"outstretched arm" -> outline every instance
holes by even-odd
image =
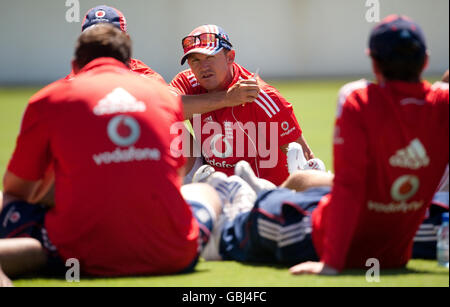
[[[230,107],[247,103],[252,102],[257,98],[260,90],[256,80],[241,80],[226,91],[209,93],[198,95],[183,95],[182,98],[185,119],[191,119],[196,114],[202,114],[227,107]]]

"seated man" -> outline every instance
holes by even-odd
[[[42,269],[61,272],[67,259],[74,258],[79,261],[82,274],[97,276],[116,276],[178,273],[192,269],[196,264],[200,249],[206,244],[215,219],[221,210],[222,203],[214,189],[206,185],[189,185],[182,188],[179,173],[185,158],[175,158],[169,146],[175,136],[169,133],[171,125],[183,119],[181,101],[170,93],[165,85],[130,72],[127,66],[131,55],[131,42],[128,36],[108,23],[93,26],[81,34],[77,43],[73,65],[76,76],[72,81],[60,80],[44,88],[31,98],[24,115],[16,146],[3,180],[4,190],[0,222],[0,265],[6,274],[12,277]],[[46,171],[50,164],[54,164],[55,182],[53,207],[48,208],[36,204],[46,198],[53,199],[48,190]],[[0,280],[7,280],[3,273]]]
[[[180,64],[188,63],[190,68],[176,75],[170,84],[174,93],[188,97],[226,91],[233,88],[237,83],[253,88],[256,81],[260,89],[250,91],[246,103],[201,113],[201,117],[194,117],[192,120],[195,136],[201,148],[201,153],[207,164],[211,165],[227,175],[232,175],[235,164],[242,159],[248,161],[259,177],[267,179],[277,184],[281,184],[288,176],[286,154],[289,143],[297,142],[301,145],[307,160],[315,158],[307,143],[296,118],[291,104],[285,100],[277,90],[263,81],[257,74],[253,74],[235,62],[235,53],[228,36],[223,29],[215,25],[204,25],[195,29],[182,40],[184,54]],[[188,114],[190,118],[195,114]]]
[[[288,264],[303,262],[290,270],[294,274],[335,274],[346,268],[364,268],[369,257],[378,259],[382,268],[397,268],[405,266],[411,257],[414,238],[436,191],[448,163],[449,121],[449,95],[448,84],[439,82],[433,85],[421,80],[421,74],[427,63],[427,57],[425,41],[419,26],[408,18],[395,15],[387,18],[373,30],[370,41],[370,53],[378,83],[360,82],[347,85],[341,90],[334,143],[335,177],[322,173],[309,184],[303,184],[305,189],[316,185],[320,186],[297,194],[288,189],[274,189],[260,193],[254,205],[233,217],[225,226],[221,234],[220,253],[223,258],[244,261],[274,261]],[[233,203],[236,188],[222,189],[223,180],[211,180],[211,184]],[[235,172],[239,174],[250,167],[237,164]],[[297,186],[292,176],[283,186],[289,187]],[[251,182],[260,181],[249,170],[247,177],[255,177]]]

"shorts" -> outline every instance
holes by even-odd
[[[317,206],[322,197],[330,193],[330,187],[320,187],[297,193],[291,190],[281,188],[261,193],[250,212],[242,213],[226,224],[222,234],[220,245],[220,254],[224,260],[234,260],[242,262],[255,262],[290,265],[306,261],[318,261],[318,257],[312,242],[312,235],[311,213]]]
[[[438,230],[442,223],[442,214],[445,212],[449,212],[449,192],[438,192],[434,197],[430,206],[427,210],[427,214],[424,221],[423,221],[415,235],[413,245],[412,258],[419,259],[430,259],[435,260],[437,257],[437,236]]]
[[[48,209],[36,204],[32,204],[22,201],[16,201],[8,204],[4,207],[0,213],[0,239],[13,238],[33,238],[39,241],[47,254],[48,263],[44,271],[51,275],[60,273],[66,270],[61,258],[58,253],[57,248],[51,243],[44,225],[45,225],[45,216]]]
[[[193,271],[199,259],[201,253],[208,243],[214,226],[214,221],[213,214],[208,207],[197,201],[188,200],[187,202],[190,207],[194,217],[197,221],[199,226],[199,236],[198,241],[199,249],[197,255],[192,263],[185,269],[179,273],[188,273]]]

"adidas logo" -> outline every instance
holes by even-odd
[[[406,168],[416,170],[422,167],[425,167],[429,165],[430,161],[429,157],[427,155],[425,148],[419,139],[415,138],[405,149],[398,150],[395,155],[391,156],[389,160],[391,166],[396,167]]]
[[[134,112],[143,112],[147,109],[145,103],[141,101],[137,101],[137,99],[124,89],[119,87],[115,89],[98,102],[98,103],[94,108],[94,114],[99,116],[101,115],[117,113]]]

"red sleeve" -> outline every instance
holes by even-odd
[[[22,121],[14,152],[8,166],[8,170],[20,178],[31,181],[36,181],[42,178],[44,174],[51,162],[51,156],[49,144],[50,134],[49,136],[48,121],[43,117],[47,115],[42,109],[43,105],[42,102],[35,102],[28,105],[25,111]]]
[[[170,90],[174,93],[178,95],[191,95],[193,94],[192,87],[187,77],[184,73],[185,72],[180,72],[182,73],[177,74],[170,83],[169,86]]]
[[[291,104],[285,100],[279,92],[272,88],[270,89],[262,89],[258,97],[253,103],[256,104],[257,114],[259,121],[267,122],[270,126],[270,122],[277,123],[278,130],[277,128],[278,145],[279,147],[289,143],[294,142],[302,135],[302,131],[294,113],[294,111]]]
[[[368,160],[367,147],[367,138],[362,118],[361,107],[354,95],[350,94],[349,96],[343,98],[338,108],[338,113],[335,127],[334,146],[334,161],[335,177],[330,202],[327,209],[326,216],[327,223],[324,227],[323,240],[323,252],[321,256],[321,261],[338,270],[344,269],[346,261],[346,256],[356,229],[359,216],[365,200],[366,189],[365,185],[366,179],[366,172]]]
[[[141,61],[136,59],[131,59],[129,64],[130,68],[133,72],[137,73],[153,80],[157,80],[165,85],[168,85],[167,84],[162,76],[153,70]]]

